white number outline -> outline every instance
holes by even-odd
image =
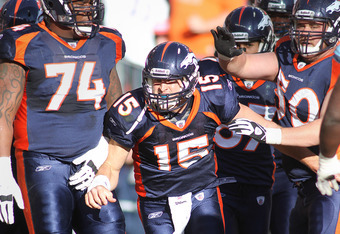
[[[296,91],[288,101],[289,107],[289,111],[291,115],[291,123],[293,127],[298,127],[313,121],[318,118],[320,109],[320,105],[318,97],[314,90],[307,88],[302,88]],[[281,120],[286,116],[286,105],[285,98],[284,94],[285,94],[289,85],[290,81],[286,80],[281,70],[280,71],[278,76],[276,94],[278,98],[279,102],[278,104],[279,106],[277,111],[278,115],[278,119]],[[298,105],[300,104],[302,100],[306,100],[308,104],[308,113],[307,120],[303,121],[298,117],[297,110]]]
[[[58,111],[63,103],[69,92],[72,86],[77,65],[77,62],[70,62],[66,63],[57,63],[45,64],[45,70],[46,78],[55,78],[61,75],[60,84],[56,92],[52,96],[45,110],[48,111]],[[101,108],[100,104],[102,100],[105,95],[106,91],[102,78],[91,81],[91,77],[93,73],[95,65],[95,62],[84,62],[84,63],[79,79],[77,90],[77,101],[94,101],[94,108],[97,110]],[[96,88],[91,89],[90,86],[91,82],[93,82]]]
[[[205,148],[209,146],[209,142],[206,134],[201,136],[191,139],[183,141],[177,142],[177,161],[179,166],[186,169],[191,165],[198,161],[200,159],[209,154],[209,151]],[[158,160],[157,161],[159,170],[171,171],[169,146],[167,144],[165,145],[154,146],[154,153]],[[191,149],[199,149],[193,153],[189,153]],[[193,158],[198,157],[197,160]]]

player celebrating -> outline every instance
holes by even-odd
[[[306,142],[315,147],[311,148],[314,153],[318,154],[319,134],[321,121],[332,89],[337,78],[332,72],[332,57],[339,35],[340,3],[336,0],[297,0],[294,6],[292,28],[289,35],[279,40],[275,52],[259,54],[245,54],[240,50],[236,49],[233,36],[222,28],[217,28],[217,32],[212,30],[215,41],[215,45],[219,55],[221,66],[229,73],[245,79],[265,79],[277,82],[278,108],[278,116],[280,125],[293,128],[291,140],[295,139],[295,145],[305,146]],[[297,160],[291,157],[284,157],[283,165],[290,178],[298,187],[299,196],[290,217],[290,233],[335,233],[339,213],[340,199],[340,192],[336,192],[332,196],[325,199],[315,186],[316,180],[316,171],[317,167],[312,170]],[[247,120],[234,125],[234,130],[245,132],[242,128],[248,125]]]
[[[117,186],[119,171],[124,163],[130,149],[133,148],[133,155],[135,171],[136,190],[139,196],[139,208],[143,225],[146,233],[182,233],[185,229],[185,233],[224,233],[223,223],[219,201],[220,195],[216,185],[225,182],[218,180],[215,172],[216,168],[213,149],[215,129],[222,123],[229,123],[233,118],[249,116],[251,112],[243,106],[238,104],[237,95],[231,82],[225,78],[226,74],[218,65],[202,71],[199,78],[199,65],[194,55],[185,45],[175,42],[167,42],[156,46],[148,55],[145,68],[143,72],[143,87],[127,93],[117,100],[109,110],[105,127],[110,138],[109,151],[109,156],[99,170],[86,195],[86,202],[90,207],[99,209],[108,202],[115,202],[109,191]],[[256,121],[261,121],[262,117],[256,114]],[[200,85],[196,87],[198,77]],[[213,76],[210,74],[222,74]]]
[[[0,37],[0,65],[2,85],[0,91],[2,95],[0,99],[0,168],[3,174],[0,180],[0,194],[1,216],[6,223],[13,222],[11,210],[6,208],[13,206],[13,197],[20,204],[22,194],[25,206],[24,212],[30,233],[71,233],[72,229],[79,233],[125,233],[124,219],[119,203],[109,204],[100,210],[91,210],[84,204],[84,193],[96,170],[106,158],[108,145],[102,136],[103,118],[107,108],[121,92],[121,88],[115,65],[124,56],[125,50],[124,43],[118,31],[99,27],[105,9],[99,0],[71,1],[43,0],[44,21],[38,24],[24,24],[5,30]],[[20,191],[12,175],[10,160],[10,152],[13,131],[15,136],[16,153]],[[15,115],[14,130],[12,124]]]
[[[247,136],[240,136],[229,131],[227,125],[222,125],[217,128],[215,139],[216,143],[216,154],[218,161],[218,177],[233,177],[238,182],[224,184],[220,186],[222,196],[224,215],[226,227],[226,233],[257,233],[261,234],[268,233],[271,207],[271,188],[273,184],[274,165],[273,158],[273,147],[266,144],[261,144]],[[225,28],[235,36],[236,47],[244,49],[245,53],[258,53],[272,51],[275,40],[273,25],[269,17],[264,11],[259,8],[248,6],[234,9],[227,17],[224,24]],[[236,91],[239,96],[239,102],[249,107],[256,112],[269,120],[273,120],[276,111],[275,102],[275,83],[268,81],[260,81],[242,80],[232,76]]]

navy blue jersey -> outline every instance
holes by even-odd
[[[319,118],[320,113],[326,94],[333,88],[338,76],[332,72],[332,59],[333,53],[310,64],[306,64],[298,59],[298,55],[293,53],[290,46],[291,41],[287,35],[279,40],[275,51],[278,58],[280,68],[277,79],[277,105],[278,119],[281,126],[286,127],[298,127],[309,123]],[[304,165],[291,157],[283,157],[283,163],[284,167],[289,176],[292,181],[299,181],[309,179],[317,175]],[[309,148],[316,154],[318,154],[318,146]]]
[[[215,129],[222,123],[227,123],[231,121],[239,110],[237,95],[230,82],[216,82],[220,84],[216,87],[214,82],[218,81],[219,77],[204,81],[207,89],[203,90],[199,87],[194,90],[192,107],[186,120],[173,123],[146,107],[142,88],[128,92],[116,101],[107,113],[105,127],[108,136],[124,146],[133,149],[134,168],[137,194],[143,197],[156,198],[181,195],[201,190],[216,181],[216,158],[213,150]]]
[[[226,125],[222,124],[217,128],[215,138],[216,146],[216,154],[218,162],[218,177],[235,177],[238,183],[242,183],[256,185],[261,185],[271,187],[273,183],[274,166],[273,159],[273,147],[266,144],[261,144],[249,137],[235,134],[229,131]],[[275,94],[274,90],[277,84],[267,81],[257,81],[253,82],[243,81],[241,79],[233,78],[221,69],[217,61],[209,60],[200,61],[200,68],[204,73],[200,72],[202,76],[213,77],[222,77],[226,79],[232,80],[238,95],[239,102],[249,107],[256,112],[269,120],[273,120],[276,111],[275,102]]]
[[[15,148],[43,153],[70,162],[76,157],[96,146],[102,133],[103,125],[103,118],[106,111],[106,104],[105,97],[110,81],[109,74],[119,60],[124,57],[125,49],[124,43],[119,32],[115,30],[102,27],[95,37],[88,39],[83,39],[69,44],[48,29],[44,22],[36,25],[24,25],[16,26],[3,32],[0,36],[0,58],[19,63],[27,69],[25,88],[21,105],[16,116],[14,124],[15,132]]]

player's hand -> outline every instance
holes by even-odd
[[[261,143],[266,143],[266,130],[264,127],[257,123],[247,119],[240,118],[232,121],[228,125],[229,130],[234,132],[237,134],[242,135],[246,135],[252,138]]]
[[[219,55],[219,58],[221,58],[228,61],[229,60],[234,57],[237,56],[241,55],[244,51],[241,49],[237,49],[234,37],[233,37],[232,33],[228,32],[226,28],[218,26],[216,29],[216,31],[212,29],[211,32],[213,36],[215,45],[215,48]]]
[[[15,198],[15,200],[19,208],[22,209],[24,208],[24,204],[20,189],[12,174],[10,157],[0,157],[0,169],[1,173],[0,180],[0,221],[9,224],[14,224],[14,213],[13,202]]]
[[[108,143],[103,136],[96,147],[90,150],[83,155],[73,160],[73,164],[77,165],[82,164],[84,165],[74,174],[69,178],[69,185],[74,186],[78,190],[83,190],[87,188],[91,183],[100,166],[101,166],[106,159],[108,154]]]
[[[323,156],[320,152],[319,159],[319,168],[317,172],[317,181],[316,185],[322,195],[326,195],[331,196],[332,194],[332,186],[335,191],[339,191],[339,186],[335,176],[340,173],[340,162],[337,158],[337,156],[330,158]]]
[[[110,202],[116,202],[116,199],[112,197],[114,196],[110,190],[110,184],[109,180],[106,176],[102,175],[100,175],[95,177],[91,184],[88,188],[87,192],[85,196],[85,202],[88,207],[95,209],[101,209],[101,206],[106,205]]]
[[[282,140],[282,133],[280,128],[266,128],[259,124],[253,121],[247,119],[239,118],[239,119],[232,120],[228,126],[229,130],[234,132],[237,134],[242,135],[246,135],[250,137],[261,143],[272,144],[281,144]]]

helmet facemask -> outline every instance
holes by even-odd
[[[148,104],[151,109],[159,113],[165,113],[172,112],[178,110],[185,105],[192,96],[196,85],[198,81],[199,71],[198,73],[198,66],[196,71],[189,77],[185,76],[184,77],[172,76],[166,76],[160,77],[160,73],[155,73],[155,71],[159,71],[163,70],[161,73],[165,74],[170,72],[165,69],[152,69],[150,73],[143,71],[143,81],[144,93]],[[163,93],[159,94],[153,92],[153,82],[155,79],[166,80],[176,80],[180,86],[181,90],[178,92],[167,94]]]
[[[65,0],[61,1],[55,0],[42,0],[42,5],[45,12],[53,21],[60,25],[65,27],[72,28],[77,36],[82,37],[93,37],[95,33],[99,31],[99,26],[103,19],[104,15],[104,5],[98,0],[89,1],[89,3],[80,4],[76,4],[77,2],[81,2],[83,1]]]
[[[299,54],[303,57],[312,57],[319,55],[336,46],[339,38],[340,24],[339,26],[340,17],[339,13],[340,9],[340,3],[336,0],[314,0],[310,2],[307,0],[298,0],[294,6],[294,7],[291,19],[291,27],[289,33],[292,41],[291,46],[293,52]],[[304,27],[309,26],[307,29]]]
[[[337,41],[337,37],[333,36],[333,28],[331,22],[323,21],[317,21],[322,23],[322,30],[318,31],[306,31],[297,29],[297,20],[293,20],[292,27],[290,33],[293,45],[292,46],[293,51],[303,56],[317,55],[327,50],[335,45]],[[316,40],[319,39],[318,43],[314,46],[310,44],[311,40]]]

